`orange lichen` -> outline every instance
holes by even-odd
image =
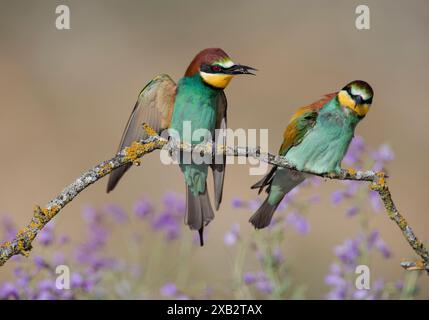
[[[130,146],[125,148],[125,155],[124,160],[128,162],[133,162],[133,163],[144,154],[156,147],[156,142],[151,142],[143,144],[138,142],[133,142]]]
[[[348,168],[347,171],[348,174],[353,176],[356,175],[357,171],[353,168]]]
[[[53,206],[48,208],[43,208],[42,211],[43,214],[50,219],[54,217],[60,210],[60,207],[56,205]]]
[[[107,163],[103,165],[99,168],[98,173],[101,177],[102,176],[106,175],[112,171],[112,165],[109,163]]]
[[[157,132],[147,124],[145,122],[143,125],[143,128],[148,135],[151,136],[156,136],[157,134]]]
[[[380,186],[383,187],[385,186],[385,173],[383,172],[380,172],[376,173],[376,175],[378,178],[378,182],[376,183]]]

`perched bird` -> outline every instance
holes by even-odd
[[[227,87],[231,79],[237,74],[253,74],[250,70],[257,70],[251,67],[235,64],[223,50],[218,48],[208,48],[198,53],[188,67],[183,78],[177,84],[167,75],[163,74],[156,77],[144,87],[140,93],[136,104],[129,119],[120,143],[119,150],[129,145],[134,141],[146,138],[146,134],[141,127],[142,123],[146,123],[160,134],[164,129],[175,130],[182,142],[197,144],[205,139],[194,139],[186,133],[183,124],[187,121],[191,126],[191,134],[197,130],[205,130],[215,137],[215,129],[226,128],[226,119],[227,101],[223,90]],[[222,193],[225,170],[225,158],[221,157],[222,162],[218,159],[209,164],[180,163],[180,167],[184,175],[187,190],[186,213],[185,222],[191,229],[199,231],[201,245],[203,245],[203,229],[214,217],[214,215],[208,194],[206,182],[209,165],[213,172],[215,195],[215,205],[217,210],[222,200]],[[119,180],[131,165],[127,165],[114,170],[110,175],[107,187],[107,192],[113,190]]]
[[[365,116],[369,110],[373,97],[373,91],[369,84],[363,81],[357,80],[348,84],[339,92],[328,94],[321,99],[307,106],[301,107],[292,117],[284,133],[284,139],[278,154],[299,170],[312,172],[321,174],[341,171],[341,162],[346,153],[354,134],[355,127]],[[266,176],[251,187],[253,189],[259,189],[259,194],[265,187],[268,196],[260,207],[249,220],[254,227],[258,229],[268,226],[277,207],[286,194],[305,180],[306,174],[300,172],[274,166]]]

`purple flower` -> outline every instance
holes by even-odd
[[[274,264],[279,265],[284,262],[284,257],[282,252],[280,248],[278,247],[276,247],[273,252],[272,257],[274,261]]]
[[[352,217],[356,215],[359,211],[359,208],[356,206],[352,206],[348,208],[346,212],[346,216],[348,217]]]
[[[249,201],[248,202],[248,209],[252,210],[250,211],[255,211],[260,207],[261,203],[259,200],[251,200]]]
[[[378,194],[376,191],[370,190],[369,193],[369,199],[373,209],[373,211],[377,213],[380,212],[383,206],[381,199],[380,199]]]
[[[353,140],[351,142],[348,150],[343,160],[344,163],[349,166],[359,163],[363,152],[365,149],[365,144],[363,138],[359,136],[355,136]]]
[[[140,218],[144,218],[148,216],[152,211],[153,210],[152,206],[149,201],[148,201],[144,199],[141,199],[137,201],[134,206],[134,212],[136,216]]]
[[[353,298],[357,300],[362,300],[368,298],[369,292],[371,291],[364,289],[357,289],[353,294]]]
[[[354,181],[348,180],[346,181],[342,181],[342,183],[346,186],[345,195],[345,196],[350,198],[351,197],[355,196],[358,190],[361,187],[362,183],[361,185],[358,181]]]
[[[117,223],[124,223],[126,220],[127,222],[128,217],[126,213],[120,206],[113,204],[109,204],[104,207],[104,208],[106,212],[112,216]]]
[[[178,216],[182,217],[184,215],[186,206],[185,202],[182,196],[177,195],[177,194],[172,192],[168,192],[164,195],[163,200],[163,204],[166,210],[167,210],[174,216]]]
[[[233,246],[237,242],[239,235],[239,225],[238,223],[234,223],[231,228],[224,236],[224,243],[228,246]]]
[[[76,272],[73,272],[71,275],[70,280],[70,284],[73,289],[82,287],[84,284],[84,280],[81,274]]]
[[[52,264],[56,266],[61,265],[65,263],[65,255],[61,252],[54,252],[52,255]]]
[[[246,272],[243,276],[243,280],[247,285],[251,284],[255,282],[256,278],[255,274],[251,272]]]
[[[175,295],[176,295],[177,291],[178,291],[176,285],[173,283],[168,283],[161,287],[160,292],[162,296],[167,297],[171,297]]]
[[[325,278],[325,284],[330,285],[328,286],[333,286],[337,287],[338,286],[342,286],[346,284],[346,280],[339,275],[332,274],[328,274]]]
[[[335,190],[331,195],[331,200],[334,205],[336,205],[340,203],[344,198],[344,191],[340,190]]]
[[[384,241],[381,238],[377,240],[375,246],[383,256],[386,259],[391,257],[391,253],[392,254],[390,249]]]
[[[255,284],[256,289],[263,294],[270,294],[272,293],[274,288],[273,285],[268,279],[264,278],[257,281]]]
[[[394,154],[392,150],[388,145],[384,144],[383,143],[375,152],[371,153],[371,157],[374,159],[375,163],[373,167],[374,172],[375,171],[380,171],[382,170],[385,163],[388,162],[392,161],[394,158]]]
[[[19,291],[15,284],[14,284],[10,282],[5,282],[4,284],[0,286],[0,298],[3,299],[8,299],[12,298],[15,299],[19,299]]]
[[[374,246],[376,242],[379,238],[379,232],[378,230],[374,230],[368,235],[367,240],[367,245],[369,250],[371,250]]]
[[[170,241],[178,238],[180,234],[180,228],[178,224],[177,223],[175,224],[171,224],[165,227],[165,236],[168,241]]]
[[[2,226],[4,230],[5,233],[4,238],[6,239],[3,239],[9,241],[13,239],[14,239],[17,232],[18,231],[13,222],[8,216],[4,216],[1,220]]]
[[[37,296],[37,300],[55,300],[55,298],[56,298],[52,292],[48,291],[41,291]]]
[[[339,286],[341,287],[337,287],[333,290],[328,293],[327,298],[330,300],[342,300],[346,299],[347,295],[347,287],[343,286]]]
[[[309,232],[310,227],[308,221],[302,215],[297,212],[293,211],[295,212],[290,212],[285,219],[285,226],[292,225],[299,234],[304,235],[308,234]]]
[[[42,268],[49,268],[49,264],[45,261],[43,257],[39,256],[34,256],[33,261],[37,267],[41,269]]]
[[[386,259],[391,257],[391,251],[388,247],[386,243],[384,241],[380,236],[378,231],[374,230],[373,232],[368,235],[367,241],[368,249],[371,250],[372,248],[376,248],[383,256]]]
[[[343,244],[335,247],[334,250],[335,255],[344,263],[348,265],[351,265],[356,263],[356,259],[360,256],[359,243],[357,240],[353,239],[347,239]]]
[[[68,243],[69,243],[70,239],[69,236],[65,235],[61,235],[58,240],[58,244],[60,245],[64,245]]]
[[[152,227],[156,230],[161,230],[167,228],[165,227],[173,226],[177,225],[178,221],[172,216],[170,212],[164,212],[154,218],[152,222]]]
[[[235,197],[231,200],[231,204],[233,208],[240,208],[244,205],[244,201],[237,197]]]
[[[92,224],[99,223],[101,219],[100,215],[99,214],[95,208],[90,206],[87,206],[83,209],[82,214],[83,218],[88,224]]]
[[[41,245],[46,246],[50,245],[54,240],[54,225],[52,221],[51,221],[41,230],[37,237],[37,240]]]

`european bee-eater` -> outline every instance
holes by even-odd
[[[215,135],[215,129],[226,129],[226,119],[227,101],[223,90],[227,87],[231,79],[237,74],[252,74],[249,70],[256,70],[251,67],[235,64],[223,50],[218,48],[208,48],[197,54],[188,67],[183,78],[180,79],[177,85],[168,75],[163,74],[156,77],[144,87],[139,96],[128,122],[119,147],[119,151],[137,140],[147,137],[141,125],[146,123],[159,133],[166,129],[175,130],[178,134],[181,141],[194,145],[202,142],[203,139],[194,139],[184,134],[183,122],[188,121],[191,126],[192,132],[203,129],[210,133],[213,139]],[[225,170],[225,157],[222,157],[223,161],[214,161],[210,164],[181,163],[180,167],[184,175],[187,188],[185,222],[191,229],[199,231],[201,245],[203,245],[203,229],[214,217],[214,215],[208,194],[206,182],[209,165],[213,171],[215,202],[216,209],[218,209],[222,199],[222,193]],[[111,191],[131,165],[127,165],[113,171],[109,177],[107,192]]]
[[[369,110],[373,97],[373,91],[368,83],[358,80],[348,84],[339,92],[328,94],[321,99],[307,106],[301,107],[292,117],[284,133],[284,139],[278,154],[283,157],[298,170],[322,174],[341,171],[341,162],[346,153],[354,134],[355,127],[365,116]],[[285,195],[295,187],[305,180],[306,174],[300,172],[274,166],[270,172],[261,180],[250,188],[259,188],[259,194],[265,187],[268,194],[266,199],[249,221],[258,229],[268,226],[277,207]]]

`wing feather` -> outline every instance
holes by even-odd
[[[292,117],[284,133],[284,139],[279,151],[279,155],[285,155],[290,148],[299,144],[311,128],[315,125],[319,111],[325,104],[335,97],[337,93],[329,93],[320,99],[309,105],[299,108]],[[275,165],[268,174],[250,188],[255,189],[259,189],[259,194],[267,186],[268,186],[266,190],[268,193],[275,173],[278,168]]]
[[[215,207],[218,211],[222,198],[224,180],[226,165],[226,156],[222,155],[215,155],[212,160],[211,168],[213,173],[215,201]],[[223,91],[219,97],[217,109],[216,129],[227,129],[227,100],[225,95]],[[219,136],[219,132],[215,135],[215,140],[217,144],[221,144],[226,147],[226,134]]]
[[[150,81],[142,90],[139,95],[136,103],[128,121],[122,136],[118,151],[122,150],[125,147],[130,146],[132,142],[145,139],[147,135],[143,129],[141,124],[146,123],[155,130],[159,134],[169,126],[173,109],[177,86],[171,78],[167,75],[161,74]],[[107,192],[113,190],[120,179],[129,168],[131,164],[116,169],[110,174],[107,187]]]
[[[279,155],[285,155],[288,150],[293,146],[298,145],[302,140],[308,131],[310,129],[315,125],[319,111],[325,104],[335,97],[337,93],[332,93],[324,95],[325,96],[311,104],[310,105],[299,108],[292,117],[284,133],[284,139],[279,151]]]

